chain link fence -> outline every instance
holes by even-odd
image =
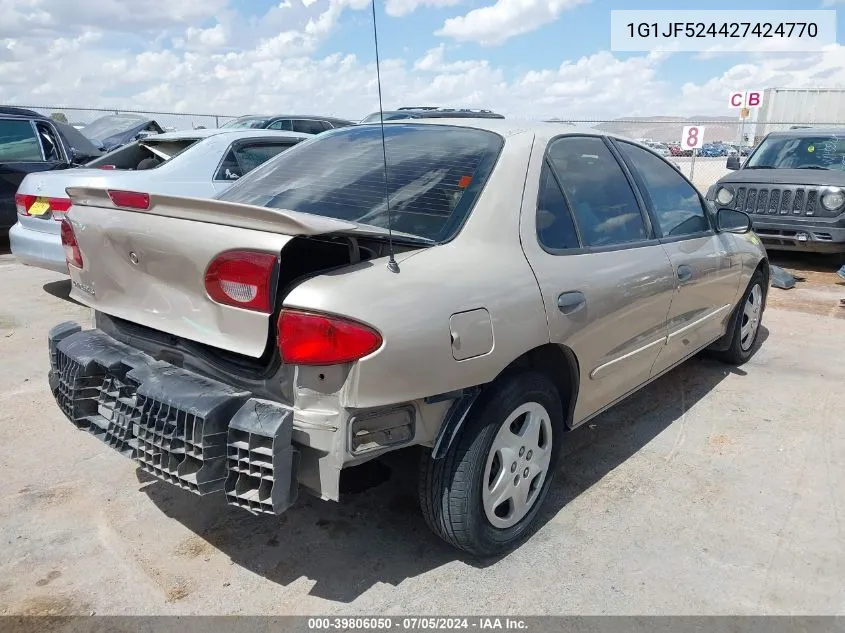
[[[232,115],[212,114],[179,113],[122,109],[86,108],[50,106],[10,105],[6,107],[15,107],[29,109],[44,115],[49,116],[78,127],[86,125],[103,116],[119,114],[131,114],[148,116],[168,131],[203,128],[217,128],[236,117]]]
[[[557,118],[550,121],[574,124],[616,134],[648,144],[671,160],[703,192],[729,171],[726,166],[728,155],[735,151],[743,161],[760,140],[771,131],[807,126],[842,127],[845,135],[845,121],[833,122],[820,122],[814,111],[807,110],[806,121],[778,121],[767,115],[765,123],[726,117],[715,117],[707,119],[679,119],[667,117],[627,118],[608,120],[567,119]],[[120,109],[64,107],[54,106],[22,106],[15,107],[27,108],[81,127],[105,115],[128,113],[146,115],[168,130],[183,130],[200,128],[216,128],[237,117],[233,115],[181,113]],[[697,126],[704,143],[693,157],[689,151],[681,150],[682,132],[688,126]]]

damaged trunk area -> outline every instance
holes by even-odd
[[[274,311],[266,326],[266,344],[261,355],[257,357],[198,342],[187,337],[173,334],[99,311],[95,312],[95,326],[118,340],[144,351],[154,358],[181,368],[191,369],[250,391],[263,397],[293,404],[293,369],[283,367],[278,346],[277,320],[286,296],[297,286],[309,278],[387,256],[389,252],[388,242],[384,238],[341,236],[292,237],[282,248],[276,286]],[[394,253],[400,253],[420,248],[417,244],[412,245],[394,241]]]
[[[124,170],[146,170],[158,167],[195,144],[200,140],[198,139],[181,139],[155,140],[151,139],[137,142],[115,150],[87,164],[86,167],[93,168]]]

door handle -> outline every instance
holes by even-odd
[[[565,314],[570,314],[582,308],[586,304],[586,299],[583,293],[579,291],[570,291],[559,294],[558,301],[558,307],[561,312]]]
[[[677,269],[677,276],[679,280],[683,283],[689,281],[693,276],[692,269],[688,266],[684,265],[680,265]]]

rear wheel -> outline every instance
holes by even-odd
[[[736,365],[740,365],[744,363],[753,355],[758,337],[763,315],[765,295],[764,288],[764,277],[761,271],[756,271],[753,276],[739,306],[730,347],[724,351],[716,353],[716,357],[725,362]]]
[[[435,533],[454,546],[477,556],[492,556],[509,550],[535,530],[539,511],[552,481],[564,427],[561,402],[555,387],[544,375],[532,371],[514,375],[491,387],[489,394],[474,407],[455,441],[442,459],[434,460],[427,454],[423,456],[420,479],[420,501],[426,521]]]

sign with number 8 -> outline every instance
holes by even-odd
[[[685,126],[682,131],[681,148],[685,150],[691,150],[700,148],[703,144],[704,130],[706,129],[702,126]]]

